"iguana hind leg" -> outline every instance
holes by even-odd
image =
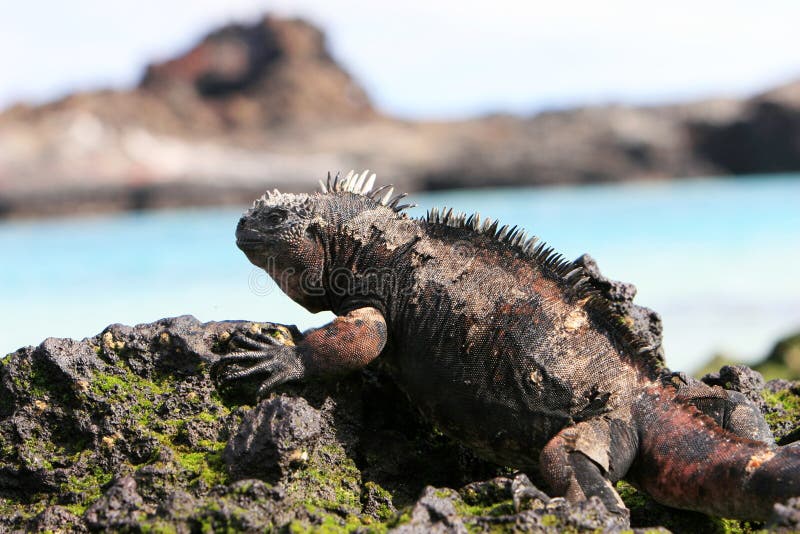
[[[770,429],[758,407],[742,393],[715,386],[710,386],[696,379],[689,377],[683,373],[673,373],[672,381],[678,388],[676,400],[690,404],[713,419],[723,428],[740,437],[751,439],[773,445],[775,441]]]
[[[562,430],[545,446],[540,457],[540,470],[552,493],[558,496],[563,496],[572,503],[582,502],[593,496],[599,497],[609,511],[627,518],[629,513],[614,487],[613,483],[623,476],[635,458],[637,447],[637,437],[630,424],[623,419],[609,415],[581,422]]]

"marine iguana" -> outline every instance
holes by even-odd
[[[583,269],[517,228],[501,227],[497,221],[435,208],[419,219],[410,218],[389,185],[373,191],[375,175],[349,173],[345,178],[329,177],[315,194],[266,193],[241,217],[236,232],[237,245],[255,265],[264,268],[286,294],[310,311],[332,310],[337,316],[330,324],[305,332],[293,346],[259,334],[236,338],[245,351],[220,358],[213,367],[220,388],[245,378],[265,376],[259,395],[287,381],[358,370],[380,356],[414,404],[443,431],[494,462],[539,473],[552,493],[576,502],[595,496],[624,520],[628,512],[612,484],[623,477],[664,505],[727,517],[766,519],[775,503],[800,494],[800,444],[777,447],[759,411],[740,394],[680,379],[682,375],[671,373],[653,347],[647,346],[590,282]]]

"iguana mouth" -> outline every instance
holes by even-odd
[[[265,245],[265,238],[260,232],[246,227],[241,221],[236,231],[236,242],[238,247],[243,250],[250,249]]]
[[[237,238],[237,246],[240,248],[250,248],[264,244],[264,239],[246,238]]]

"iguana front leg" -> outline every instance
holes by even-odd
[[[381,353],[386,343],[387,333],[385,319],[379,310],[371,307],[362,307],[336,318],[325,326],[308,331],[296,345],[288,345],[265,335],[251,334],[247,337],[239,336],[234,339],[249,350],[228,355],[215,362],[212,368],[218,387],[223,387],[248,377],[263,375],[268,375],[259,388],[258,397],[262,396],[278,385],[289,381],[316,376],[324,376],[343,373],[364,367]],[[244,362],[252,362],[249,366],[237,368],[232,366]]]
[[[619,517],[625,523],[630,515],[614,487],[614,483],[624,475],[633,461],[637,451],[637,436],[627,413],[618,418],[612,413],[564,428],[544,447],[540,459],[540,470],[553,495],[565,497],[571,503],[582,502],[593,496],[599,497],[609,511]]]

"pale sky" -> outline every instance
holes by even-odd
[[[136,82],[148,60],[169,57],[186,48],[211,28],[232,20],[251,20],[265,11],[308,17],[327,31],[334,55],[362,82],[381,109],[409,117],[454,117],[493,111],[531,112],[549,107],[614,101],[635,103],[674,101],[717,95],[745,95],[800,76],[800,48],[797,44],[800,2],[793,0],[740,1],[732,0],[680,0],[645,2],[640,0],[483,2],[459,0],[388,2],[372,1],[288,0],[74,0],[69,2],[0,0],[0,108],[19,100],[44,101],[77,89],[130,86]]]

